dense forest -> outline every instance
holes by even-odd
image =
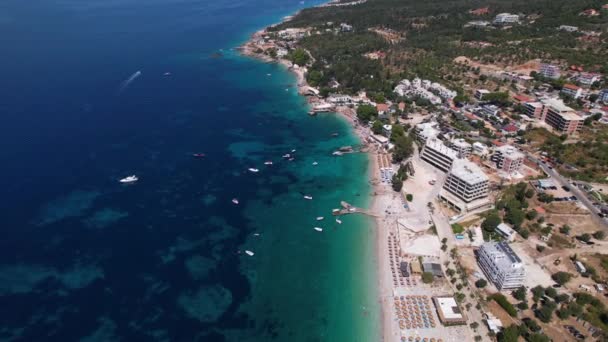
[[[483,63],[511,65],[538,58],[570,64],[582,65],[591,70],[608,72],[608,10],[600,10],[605,1],[593,0],[516,0],[512,1],[450,0],[370,0],[357,6],[319,7],[303,10],[290,21],[274,26],[273,31],[291,27],[312,27],[320,33],[307,37],[299,43],[310,52],[317,62],[312,68],[312,83],[323,86],[333,79],[339,82],[344,92],[349,93],[364,89],[390,96],[390,90],[398,79],[414,75],[433,80],[445,80],[454,67],[453,59],[461,55]],[[507,12],[521,15],[521,23],[508,28],[495,27],[485,28],[465,27],[469,21],[492,21],[497,13]],[[353,26],[353,32],[341,32],[327,28],[344,22]],[[365,53],[381,50],[386,54],[384,58],[373,60],[364,57]],[[579,32],[566,32],[558,30],[559,25],[570,25],[579,27]],[[488,6],[489,14],[475,15],[469,11]],[[600,11],[598,16],[579,15],[588,8]],[[483,42],[484,46],[475,46],[474,42]]]

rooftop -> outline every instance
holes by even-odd
[[[487,250],[491,254],[498,254],[507,258],[500,258],[496,263],[501,267],[510,267],[514,264],[522,264],[522,260],[520,259],[506,242],[502,241],[503,242],[488,242],[483,244],[482,247]]]
[[[456,159],[453,163],[451,168],[450,173],[464,181],[469,184],[474,184],[490,180],[485,173],[475,164],[465,159]]]
[[[458,306],[458,305],[454,297],[449,296],[433,297],[438,311],[440,312],[444,319],[449,320],[460,320],[464,319],[464,317]]]
[[[515,159],[524,158],[524,154],[519,151],[514,147],[510,145],[503,145],[501,146],[496,148],[496,151],[501,153],[503,156],[507,156],[512,159]]]
[[[577,90],[581,88],[573,84],[565,84],[563,87],[563,88],[572,90],[576,91]]]
[[[456,159],[458,155],[458,152],[450,148],[443,144],[443,142],[437,139],[428,139],[425,146],[442,154],[452,158],[452,159]]]
[[[561,99],[557,98],[548,98],[540,101],[546,106],[551,106],[555,111],[560,112],[572,112],[575,110],[565,105],[565,104]]]

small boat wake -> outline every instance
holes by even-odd
[[[129,78],[122,82],[119,88],[118,92],[121,93],[133,82],[142,74],[141,71],[136,71],[136,72],[132,74]]]

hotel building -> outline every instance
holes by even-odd
[[[509,174],[515,173],[519,171],[524,160],[524,154],[519,151],[514,147],[510,145],[504,145],[496,148],[491,160],[495,162],[498,169],[504,171]]]
[[[506,242],[487,242],[482,245],[478,251],[478,262],[480,267],[489,280],[495,285],[498,290],[509,289],[514,289],[521,286],[525,277],[525,269],[522,261]]]
[[[458,152],[444,145],[441,140],[435,139],[428,139],[421,153],[421,158],[430,164],[441,170],[446,173],[452,166],[453,161],[458,158]]]

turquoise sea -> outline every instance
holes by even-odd
[[[315,2],[268,0],[221,1],[181,0],[48,0],[36,1],[6,0],[0,3],[0,42],[4,48],[0,58],[0,114],[0,188],[1,231],[0,254],[0,341],[375,341],[379,339],[379,307],[376,290],[374,236],[371,220],[349,215],[339,226],[330,213],[343,200],[361,206],[369,206],[368,162],[366,154],[331,156],[339,146],[359,144],[345,121],[333,115],[308,116],[305,99],[296,94],[295,78],[280,66],[243,57],[233,50],[253,32]],[[122,184],[117,181],[133,173],[140,178],[135,184]],[[280,158],[295,148],[294,161]],[[246,171],[258,167],[258,174]],[[205,158],[192,157],[204,152]]]

